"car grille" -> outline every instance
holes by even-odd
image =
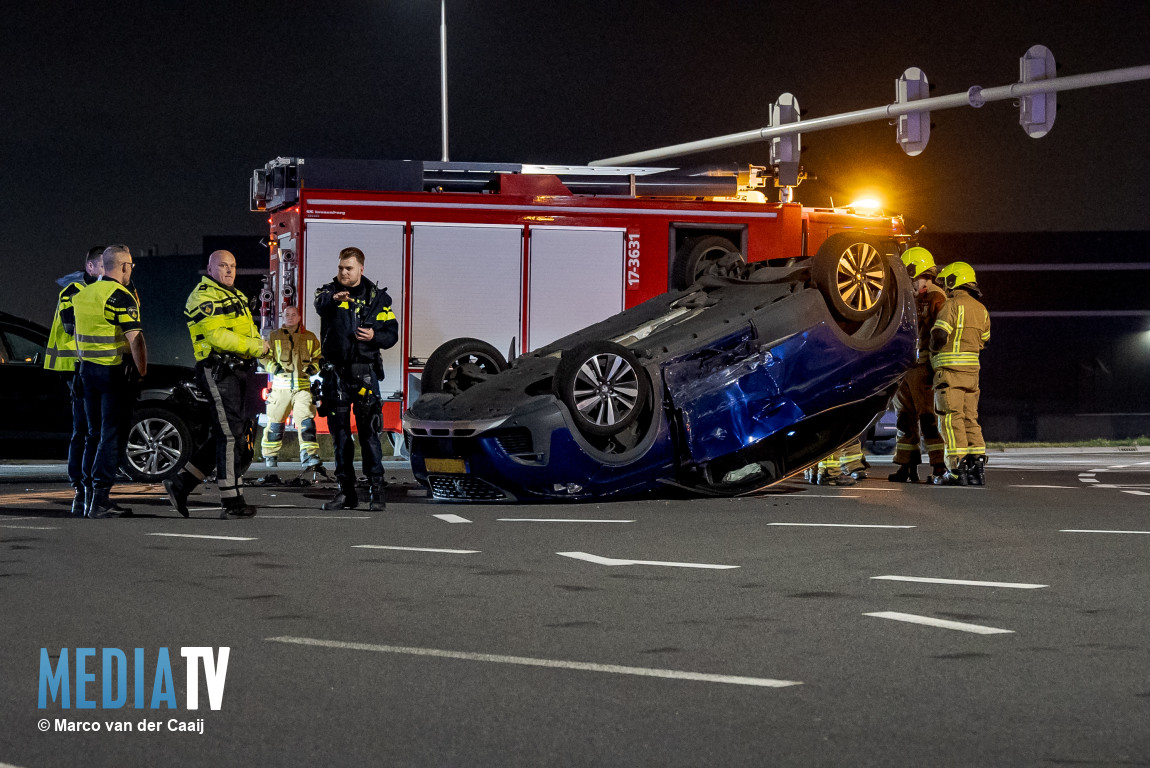
[[[431,486],[433,498],[453,500],[476,500],[483,501],[504,500],[508,498],[507,494],[495,486],[481,479],[465,475],[431,475],[428,479]]]
[[[495,436],[495,440],[503,451],[510,455],[529,455],[534,453],[532,437],[530,431],[524,428],[518,428],[500,432]]]

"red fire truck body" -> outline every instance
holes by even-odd
[[[684,287],[719,257],[734,252],[751,261],[798,259],[813,254],[831,233],[851,230],[905,242],[908,237],[900,217],[765,201],[755,168],[679,172],[674,169],[557,167],[484,164],[299,160],[280,158],[254,173],[251,209],[269,212],[270,278],[261,296],[264,329],[276,328],[283,307],[296,303],[304,312],[304,325],[319,332],[312,300],[315,289],[333,279],[340,249],[354,245],[366,253],[365,276],[389,291],[400,326],[400,343],[383,353],[386,427],[398,432],[400,412],[418,395],[419,375],[430,353],[445,341],[465,335],[519,355],[676,287]]]

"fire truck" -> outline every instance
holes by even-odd
[[[863,240],[903,246],[910,237],[900,217],[853,209],[806,207],[796,202],[768,202],[762,188],[779,184],[778,170],[759,166],[697,168],[564,166],[418,161],[379,161],[278,158],[252,173],[251,209],[269,214],[270,273],[261,297],[261,323],[266,332],[278,326],[283,308],[295,304],[303,310],[305,326],[319,330],[311,298],[316,288],[334,279],[339,250],[355,245],[366,254],[365,276],[389,292],[401,331],[400,343],[383,353],[384,429],[400,432],[402,411],[420,394],[420,377],[435,350],[452,338],[470,337],[516,357],[667,291],[685,287],[706,273],[720,273],[742,260],[784,263],[814,255],[832,234],[855,233]],[[832,242],[844,250],[839,279],[851,280],[851,244],[838,237]],[[780,198],[792,199],[786,186]]]

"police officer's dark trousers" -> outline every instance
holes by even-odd
[[[68,449],[68,476],[72,487],[78,491],[85,487],[84,478],[84,467],[92,467],[99,438],[88,439],[89,431],[85,405],[83,382],[78,369],[73,375],[70,387],[70,398],[72,413],[72,433]]]
[[[209,396],[211,415],[211,437],[197,452],[184,470],[196,480],[189,487],[202,480],[215,467],[218,486],[223,506],[227,508],[243,506],[243,475],[252,461],[252,449],[245,411],[248,382],[247,368],[240,366],[234,371],[222,362],[210,362],[206,360],[196,363],[196,380],[202,391]]]
[[[80,374],[88,434],[84,449],[83,480],[85,486],[97,492],[107,492],[114,484],[119,461],[120,447],[120,427],[123,421],[123,411],[131,406],[127,394],[126,378],[123,366],[107,366],[83,361],[80,365]]]
[[[383,482],[382,450],[380,442],[382,427],[378,380],[369,365],[351,365],[350,376],[340,375],[339,400],[328,422],[334,445],[336,466],[335,475],[341,488],[346,490],[355,489],[354,446],[350,422],[351,414],[355,416],[364,470],[370,484],[377,485]]]

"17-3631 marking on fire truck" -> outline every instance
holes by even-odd
[[[634,289],[638,287],[640,280],[640,237],[638,233],[632,234],[627,234],[627,250],[626,254],[627,284],[628,289]]]

